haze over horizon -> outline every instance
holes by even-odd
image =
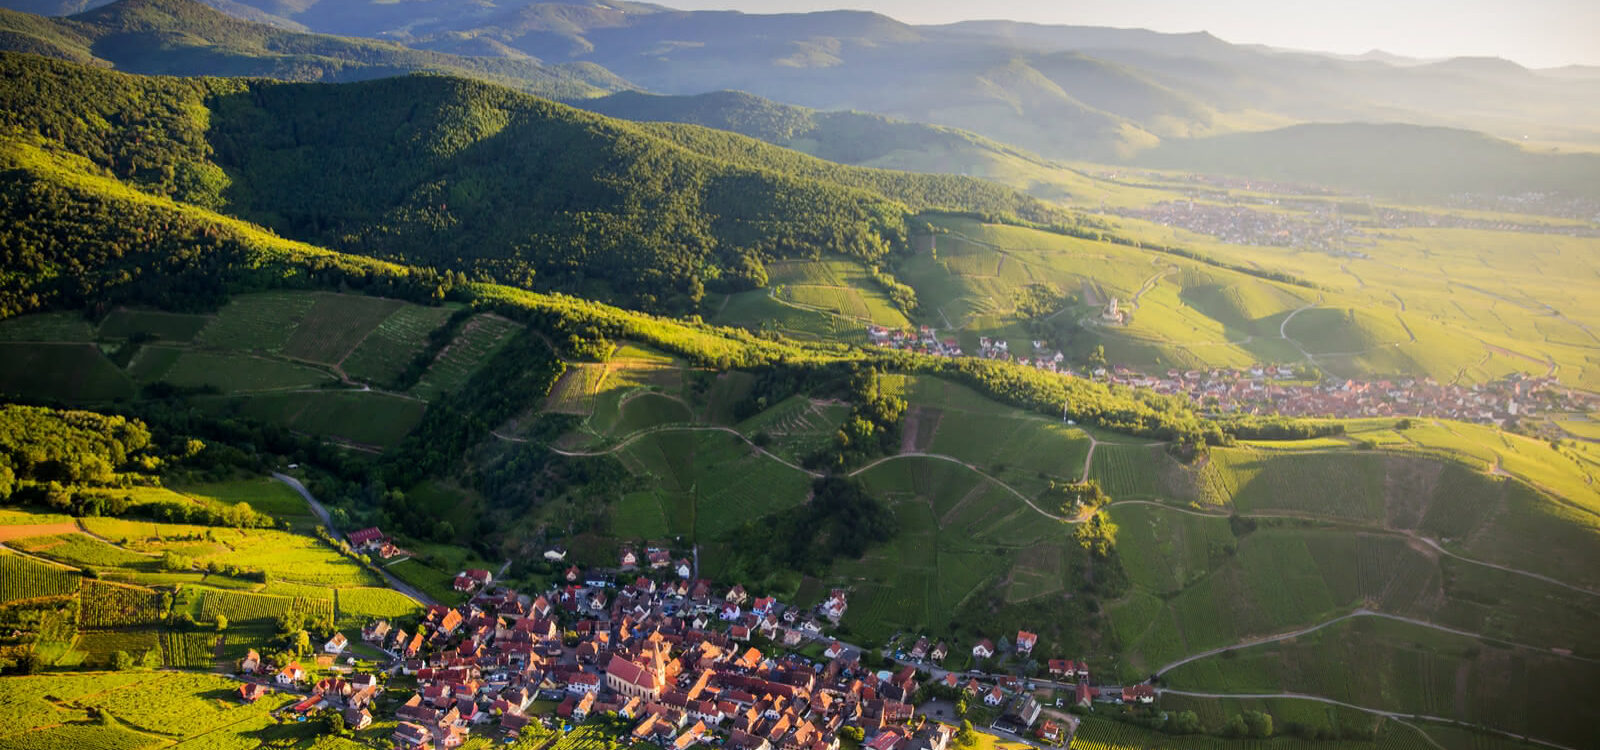
[[[1600,3],[1581,0],[1353,0],[1337,4],[1263,0],[1221,0],[1203,5],[1177,0],[1000,0],[979,4],[949,0],[675,0],[663,4],[686,10],[735,10],[751,13],[779,13],[847,9],[875,11],[915,25],[998,19],[1044,24],[1144,28],[1170,33],[1206,31],[1230,42],[1356,55],[1375,50],[1416,58],[1469,57],[1502,57],[1536,69],[1572,65],[1600,65],[1600,47],[1592,44],[1592,34],[1600,28]]]

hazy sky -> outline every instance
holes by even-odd
[[[756,13],[852,8],[877,11],[909,23],[932,24],[982,18],[1001,18],[1041,23],[1150,28],[1170,32],[1208,31],[1228,41],[1344,53],[1360,53],[1374,48],[1414,57],[1501,56],[1535,68],[1574,64],[1600,65],[1600,0],[984,0],[980,2],[952,0],[656,0],[667,6],[688,9],[732,9]]]

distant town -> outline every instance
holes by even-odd
[[[1068,745],[1080,712],[1097,702],[1138,706],[1155,701],[1153,685],[1092,687],[1089,666],[1081,660],[1036,659],[1037,635],[1024,631],[966,644],[949,644],[914,635],[898,637],[884,649],[869,652],[828,635],[848,608],[849,591],[836,588],[817,606],[799,609],[770,597],[753,596],[739,585],[723,591],[696,577],[693,561],[660,548],[622,549],[614,569],[567,568],[551,589],[531,596],[497,584],[489,570],[463,570],[453,586],[471,598],[459,606],[433,605],[411,630],[388,620],[373,620],[359,632],[365,660],[377,652],[376,673],[357,674],[352,639],[341,633],[324,643],[314,668],[298,662],[269,663],[253,650],[236,665],[240,700],[250,702],[281,689],[304,697],[280,710],[287,719],[337,712],[351,730],[369,727],[386,687],[405,685],[411,694],[402,702],[388,701],[397,724],[391,740],[397,748],[454,748],[474,734],[512,741],[529,732],[566,731],[601,714],[626,725],[632,740],[675,750],[710,744],[747,750],[839,750],[842,740],[873,750],[947,750],[966,719],[985,732],[1038,747]],[[946,671],[941,665],[954,648],[969,649],[973,664],[997,670]],[[388,537],[375,527],[351,535],[363,550],[379,550]],[[544,558],[560,569],[566,549],[546,550]]]
[[[1073,369],[1063,354],[1042,341],[1031,341],[1027,352],[1012,352],[1009,341],[981,336],[978,350],[970,356],[1007,361],[1069,377],[1086,377],[1132,388],[1147,388],[1161,394],[1188,396],[1198,409],[1207,413],[1342,418],[1383,417],[1439,418],[1498,425],[1548,412],[1590,411],[1600,405],[1600,397],[1563,386],[1552,375],[1532,376],[1517,373],[1493,382],[1472,385],[1444,384],[1429,378],[1402,378],[1375,380],[1334,379],[1306,382],[1292,365],[1259,364],[1243,369],[1216,368],[1184,370],[1170,369],[1160,374],[1143,373],[1121,366]],[[954,336],[926,326],[911,331],[872,326],[867,331],[870,343],[887,348],[948,357],[967,356]],[[1122,314],[1112,299],[1100,316],[1104,322],[1120,322]]]
[[[1147,207],[1107,211],[1114,215],[1135,218],[1210,236],[1231,244],[1317,250],[1352,257],[1367,257],[1359,248],[1372,247],[1385,229],[1420,228],[1472,229],[1561,235],[1576,237],[1600,237],[1600,225],[1528,223],[1444,213],[1361,206],[1359,212],[1350,212],[1350,207],[1327,201],[1260,198],[1246,202],[1230,197],[1225,204],[1189,200],[1160,202]]]

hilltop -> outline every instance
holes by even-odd
[[[737,136],[681,126],[638,127],[476,81],[433,76],[403,77],[329,87],[246,80],[140,78],[8,53],[2,63],[15,74],[3,92],[7,123],[40,133],[57,130],[69,147],[145,189],[256,221],[287,236],[347,251],[479,275],[503,281],[609,297],[652,309],[693,309],[708,286],[736,289],[764,286],[763,260],[820,249],[872,262],[905,241],[913,213],[931,209],[970,211],[1037,221],[1071,221],[1065,214],[1011,190],[967,178],[916,175],[838,166]],[[127,127],[96,132],[73,124],[73,111],[96,111],[113,120],[150,122],[150,132],[140,137]]]
[[[229,76],[258,76],[301,81],[356,81],[427,71],[483,78],[546,97],[582,97],[628,88],[629,84],[591,63],[544,65],[530,58],[513,59],[463,56],[409,48],[390,42],[313,34],[235,18],[194,0],[123,0],[65,18],[42,18],[0,9],[0,48],[145,74]]]
[[[1227,43],[1207,34],[1163,34],[1148,31],[991,22],[915,27],[878,14],[849,11],[779,15],[681,11],[659,5],[585,0],[570,2],[277,2],[214,2],[228,12],[324,32],[395,40],[413,48],[465,55],[595,64],[648,91],[688,95],[729,88],[821,110],[857,110],[967,130],[1053,158],[1122,159],[1164,142],[1313,122],[1382,121],[1466,128],[1509,138],[1595,144],[1594,78],[1566,71],[1531,71],[1502,60],[1409,61],[1369,56],[1355,58]],[[55,13],[74,12],[101,2],[13,2],[11,7]]]

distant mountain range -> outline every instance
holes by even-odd
[[[307,33],[233,17],[193,0],[124,0],[65,18],[51,18],[0,9],[0,49],[32,53],[143,74],[234,76],[257,76],[296,81],[358,81],[425,71],[480,78],[552,98],[580,98],[628,88],[628,84],[592,62],[544,65],[528,57],[466,56],[410,48],[393,42]],[[293,26],[258,11],[249,15]]]
[[[1335,184],[1352,189],[1387,191],[1418,184],[1432,194],[1460,188],[1440,179],[1342,173],[1342,165],[1361,163],[1383,168],[1446,162],[1484,176],[1501,167],[1523,169],[1514,183],[1547,190],[1585,180],[1589,159],[1519,158],[1508,143],[1465,136],[1429,144],[1428,137],[1454,128],[1492,133],[1502,138],[1600,147],[1600,71],[1579,66],[1536,72],[1496,58],[1417,60],[1375,52],[1353,57],[1230,44],[1209,35],[987,21],[915,27],[878,14],[850,11],[779,15],[682,11],[641,3],[428,0],[400,3],[359,0],[206,0],[237,19],[188,0],[125,0],[63,20],[0,12],[0,47],[137,72],[185,75],[258,75],[290,80],[349,81],[427,70],[481,78],[626,119],[683,122],[730,130],[842,163],[993,175],[992,163],[1065,159],[1150,164]],[[1455,149],[1435,160],[1346,160],[1339,149],[1365,143],[1372,153],[1410,154],[1411,143]],[[93,0],[0,0],[0,5],[59,14],[105,4]],[[1314,153],[1292,151],[1269,163],[1259,155],[1290,143],[1334,150]],[[1357,129],[1337,136],[1339,123],[1406,123],[1420,128]],[[384,41],[308,34],[296,29],[378,38]],[[1310,123],[1322,128],[1270,133]]]

